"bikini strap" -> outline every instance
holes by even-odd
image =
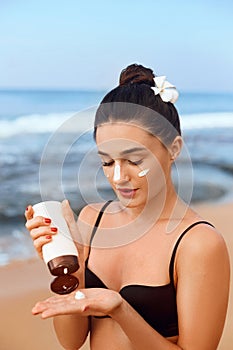
[[[86,262],[88,261],[90,253],[91,245],[95,235],[100,223],[102,217],[104,212],[107,207],[112,201],[113,200],[110,200],[106,202],[100,210],[97,218],[92,231],[90,240],[89,247],[88,258],[87,256]]]
[[[173,286],[174,286],[174,266],[175,258],[177,250],[178,247],[182,239],[188,231],[189,231],[194,227],[197,225],[202,224],[206,224],[211,226],[214,227],[212,224],[206,221],[198,221],[192,224],[187,228],[185,230],[179,237],[177,240],[173,250],[170,262],[169,269],[170,280]]]

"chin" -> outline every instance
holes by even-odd
[[[127,208],[134,208],[141,207],[145,207],[146,203],[146,200],[142,200],[142,198],[138,199],[140,198],[132,198],[128,199],[122,198],[119,196],[118,199],[123,206]]]

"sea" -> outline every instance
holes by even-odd
[[[106,93],[105,91],[17,90],[0,90],[0,265],[5,265],[15,260],[24,260],[35,256],[33,245],[25,226],[24,211],[29,204],[34,204],[43,200],[61,200],[65,198],[69,200],[74,211],[77,215],[81,208],[88,203],[116,198],[103,174],[92,135],[94,115],[98,104]],[[182,132],[184,143],[183,151],[173,167],[173,179],[179,195],[187,202],[192,203],[207,202],[222,203],[233,200],[233,93],[197,93],[181,92],[176,105],[180,115]]]

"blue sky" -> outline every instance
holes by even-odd
[[[120,71],[129,64],[136,62],[152,68],[157,75],[166,75],[168,80],[175,84],[180,90],[187,91],[233,92],[233,47],[232,43],[233,27],[232,15],[233,11],[233,0],[197,0],[193,1],[183,0],[169,0],[165,1],[149,0],[84,1],[74,0],[59,1],[49,0],[0,0],[0,88],[53,88],[64,89],[68,88],[87,89],[109,89],[116,85]]]

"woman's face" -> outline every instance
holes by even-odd
[[[123,205],[129,207],[143,206],[150,200],[162,193],[165,194],[167,189],[167,184],[170,179],[171,158],[169,152],[159,139],[151,135],[141,127],[120,122],[104,124],[98,127],[96,135],[96,141],[99,155],[102,161],[103,170],[118,198]]]

